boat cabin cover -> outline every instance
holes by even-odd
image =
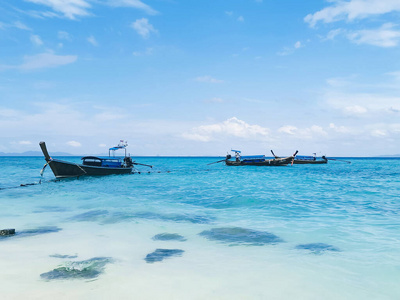
[[[121,168],[122,164],[121,158],[111,157],[105,158],[101,158],[93,156],[85,156],[87,157],[82,157],[83,163],[83,165],[101,167],[117,168]]]

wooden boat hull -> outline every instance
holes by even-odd
[[[51,159],[48,163],[54,174],[56,178],[64,178],[86,176],[102,176],[116,174],[127,174],[132,173],[132,168],[124,168],[126,167],[118,168],[102,167],[90,166],[68,162],[56,159]]]
[[[325,164],[329,161],[325,160],[314,160],[316,161],[308,160],[296,160],[295,158],[294,163],[295,164]]]
[[[292,163],[294,157],[287,157],[287,158],[267,159],[263,161],[259,162],[243,161],[235,161],[225,160],[225,162],[227,166],[260,166],[285,166]]]
[[[320,159],[315,157],[313,160],[311,156],[310,159],[308,159],[294,158],[293,164],[325,164],[329,161],[328,160],[325,156],[322,156]],[[271,152],[276,159],[280,158],[280,157],[275,155],[272,149]],[[297,151],[296,152],[297,154]]]

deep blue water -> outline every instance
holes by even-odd
[[[0,267],[15,266],[12,276],[24,271],[18,261],[28,253],[32,259],[41,259],[48,269],[42,270],[36,265],[29,266],[31,273],[25,277],[26,284],[43,298],[58,296],[51,289],[52,281],[44,283],[39,274],[53,271],[61,261],[54,262],[55,250],[60,255],[78,255],[73,261],[84,261],[96,257],[111,257],[113,262],[89,274],[96,274],[96,282],[117,277],[118,267],[127,272],[137,264],[143,274],[162,278],[165,270],[151,269],[153,265],[162,266],[170,271],[182,268],[187,287],[200,278],[205,281],[200,298],[228,299],[233,295],[242,295],[252,299],[394,299],[400,298],[400,159],[350,158],[351,164],[330,161],[327,165],[296,165],[284,167],[228,167],[223,164],[206,165],[219,158],[178,158],[146,157],[138,158],[137,162],[154,165],[153,169],[140,167],[141,174],[84,178],[55,181],[50,168],[46,169],[41,184],[20,187],[20,184],[37,183],[41,180],[40,171],[44,163],[43,157],[0,157],[0,229],[13,228],[21,234],[0,240],[0,247],[8,254],[19,251],[6,262],[0,257]],[[161,284],[159,289],[167,293],[167,299],[186,298],[190,295]],[[152,237],[164,233],[176,234],[181,240],[158,241]],[[145,258],[152,253],[166,255],[147,265]],[[256,285],[257,280],[271,277],[271,286]],[[37,238],[41,241],[36,254],[28,251]],[[135,291],[146,298],[158,297],[150,291]],[[207,277],[222,281],[219,287],[207,282]],[[25,294],[15,294],[10,290],[6,296],[22,299]],[[137,255],[124,256],[131,247],[137,251]],[[239,284],[244,286],[237,294],[232,291]],[[9,279],[10,273],[0,269],[0,274]],[[80,162],[78,157],[66,157],[65,160]],[[138,239],[134,246],[129,243],[130,239]],[[80,288],[84,299],[86,285]],[[74,238],[82,235],[86,237],[86,241]],[[47,294],[39,294],[39,286],[41,291],[49,290]],[[288,291],[288,284],[297,298]]]

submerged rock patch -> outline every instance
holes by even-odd
[[[210,240],[219,241],[225,243],[250,245],[255,246],[260,246],[268,244],[275,244],[283,241],[282,239],[275,235],[271,233],[262,231],[258,231],[244,228],[236,227],[224,227],[222,228],[215,228],[201,232],[199,235],[204,237]]]
[[[186,241],[186,238],[178,234],[174,233],[173,234],[169,233],[161,233],[156,235],[151,239],[155,240],[166,241],[172,241],[170,240],[177,241]]]
[[[207,224],[214,220],[210,217],[197,215],[179,214],[162,214],[150,212],[140,212],[133,215],[134,217],[139,218],[152,219],[156,219],[166,221],[183,222],[187,222],[197,224]]]
[[[137,219],[143,219],[156,220],[178,222],[187,222],[197,224],[207,224],[211,223],[214,219],[206,216],[195,215],[183,214],[165,214],[150,212],[139,212],[131,213],[121,212],[117,212],[105,217],[102,222],[104,224],[110,224],[122,222],[131,221]]]
[[[298,245],[295,247],[296,249],[307,250],[315,254],[320,254],[326,251],[340,252],[340,249],[337,248],[331,245],[323,243],[311,243],[307,244],[302,244]]]
[[[36,228],[32,229],[28,229],[19,231],[15,231],[14,229],[14,234],[8,235],[3,235],[5,236],[0,235],[0,240],[2,240],[6,238],[17,237],[26,237],[39,235],[44,234],[57,232],[62,230],[62,229],[56,226],[43,226],[41,227]]]
[[[61,258],[63,259],[67,258],[70,259],[79,257],[76,255],[66,255],[56,254],[52,254],[54,255],[49,255],[49,257],[57,258]]]
[[[20,231],[16,233],[16,236],[22,237],[39,235],[42,234],[52,233],[61,231],[62,229],[56,226],[44,226],[33,229],[29,229]]]
[[[67,210],[66,208],[57,206],[40,206],[34,211],[32,212],[35,213],[54,212],[66,212]]]
[[[76,215],[70,218],[68,220],[81,222],[86,221],[99,221],[101,217],[102,218],[108,215],[110,213],[106,210],[93,210],[80,214]]]
[[[105,267],[108,263],[112,262],[111,258],[105,257],[96,257],[91,259],[82,261],[70,262],[49,272],[43,273],[39,276],[43,279],[48,280],[55,280],[78,279],[91,279],[96,278],[103,272]]]
[[[184,250],[178,249],[157,249],[153,252],[148,254],[147,255],[145,259],[147,263],[152,263],[161,261],[167,258],[173,257],[176,256],[180,256],[183,254]]]

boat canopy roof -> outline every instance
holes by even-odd
[[[115,151],[120,149],[124,149],[127,145],[120,145],[113,147],[109,148],[109,150]]]
[[[265,157],[265,155],[252,155],[250,156],[243,156],[240,158],[245,159],[264,159]]]
[[[94,156],[87,156],[80,158],[83,160],[90,160],[90,159],[102,161],[107,160],[118,161],[122,158],[114,157],[108,157],[102,158]]]
[[[230,151],[240,153],[242,152],[239,150],[233,150],[233,149]]]
[[[300,156],[298,155],[297,154],[296,159],[303,160],[315,160],[315,157],[313,156]]]

